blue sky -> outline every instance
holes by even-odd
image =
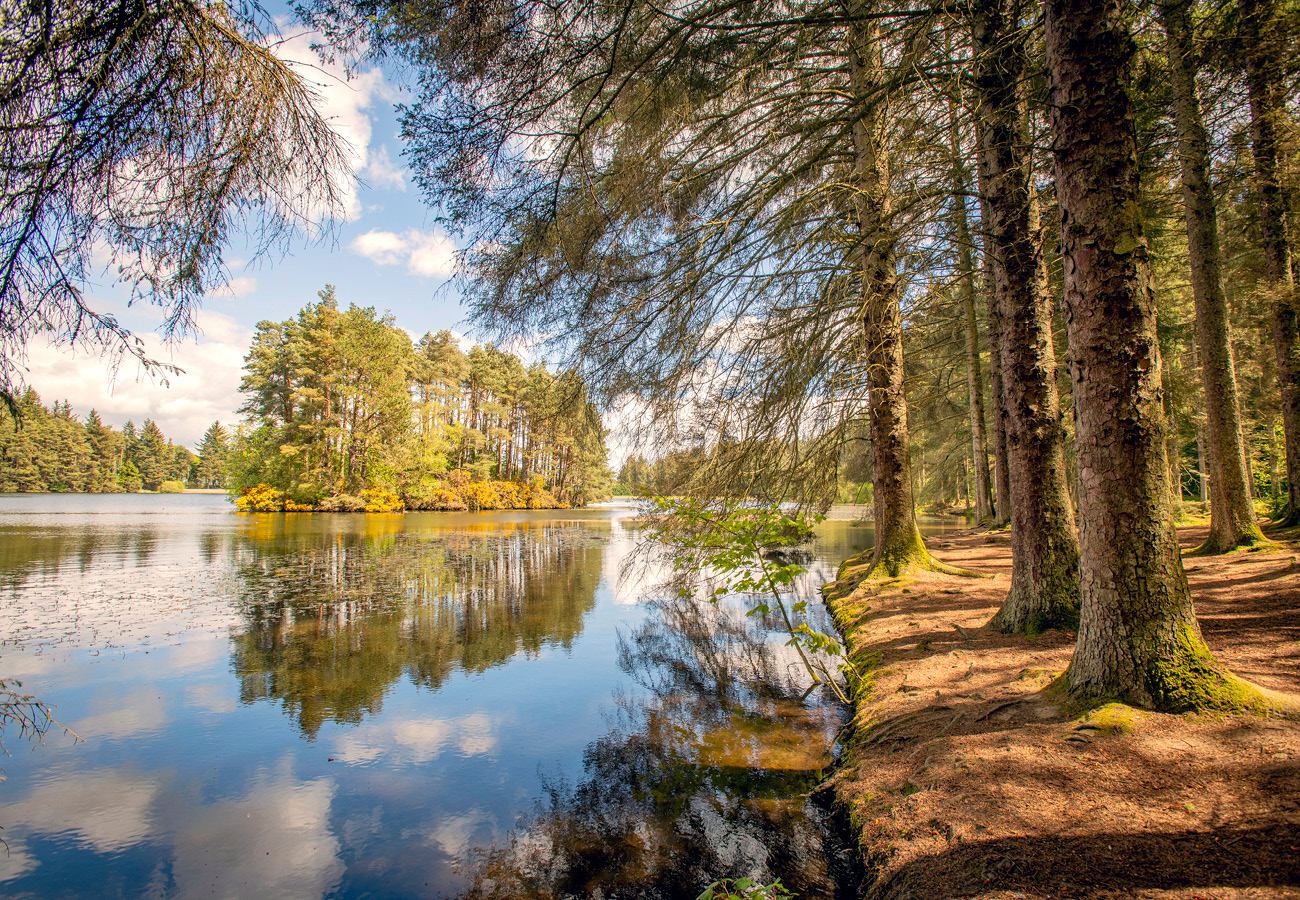
[[[115,372],[98,355],[75,354],[38,342],[28,347],[27,379],[48,405],[66,398],[81,417],[95,407],[110,425],[153,418],[169,438],[193,448],[213,420],[232,425],[238,418],[240,369],[254,325],[264,319],[281,320],[293,315],[327,283],[334,283],[339,301],[393,312],[399,325],[415,336],[445,328],[473,337],[449,277],[454,263],[452,241],[437,226],[405,169],[393,104],[403,99],[403,90],[390,73],[368,68],[345,80],[341,67],[320,64],[310,46],[313,35],[286,21],[280,55],[297,63],[305,78],[318,86],[322,111],[352,146],[358,178],[348,198],[348,213],[327,242],[297,242],[288,255],[249,260],[249,250],[237,244],[227,249],[232,292],[208,296],[198,316],[200,334],[166,347],[153,334],[160,321],[155,309],[143,304],[127,308],[124,291],[106,280],[87,289],[94,308],[115,313],[123,324],[142,336],[156,357],[185,369],[165,385],[140,372],[135,364],[125,363]]]

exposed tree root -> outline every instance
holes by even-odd
[[[1279,546],[1266,537],[1258,525],[1253,525],[1238,536],[1236,541],[1225,541],[1215,535],[1212,529],[1206,540],[1199,546],[1182,554],[1185,558],[1210,556],[1224,554],[1251,547],[1268,548]]]

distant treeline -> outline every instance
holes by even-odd
[[[331,286],[292,319],[257,324],[242,382],[244,422],[234,436],[227,469],[232,492],[257,497],[255,508],[375,509],[399,504],[418,509],[479,509],[581,505],[606,496],[610,479],[602,424],[578,377],[549,372],[542,363],[525,366],[518,357],[487,345],[464,352],[450,331],[426,335],[415,344],[390,316],[354,306],[340,310]]]
[[[157,491],[170,481],[175,486],[219,486],[222,480],[219,463],[206,465],[191,451],[168,440],[154,421],[147,418],[139,429],[129,421],[120,432],[105,424],[93,408],[83,422],[74,416],[68,401],[56,401],[52,409],[45,408],[35,390],[28,389],[17,401],[17,419],[7,406],[0,406],[0,492],[90,492],[99,493]]]

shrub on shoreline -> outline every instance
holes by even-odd
[[[473,511],[535,509],[568,509],[569,505],[558,500],[546,488],[541,478],[535,476],[526,484],[507,481],[471,481],[464,471],[454,471],[446,481],[431,481],[401,495],[381,488],[366,488],[360,495],[341,493],[321,498],[313,503],[295,499],[284,492],[264,483],[245,489],[234,503],[241,512],[317,511],[322,512],[399,512],[404,510],[423,511]]]

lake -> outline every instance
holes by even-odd
[[[9,730],[0,796],[0,898],[123,897],[137,898],[694,897],[715,877],[778,877],[804,897],[834,897],[848,891],[826,815],[805,798],[828,764],[843,712],[818,691],[803,699],[807,681],[773,623],[746,618],[738,604],[700,604],[657,586],[665,575],[643,550],[632,509],[405,515],[241,514],[214,495],[1,495],[0,500],[0,676],[45,701],[80,741],[55,728],[36,746]],[[797,589],[810,598],[843,557],[871,544],[871,530],[840,521],[819,525],[810,572]]]

